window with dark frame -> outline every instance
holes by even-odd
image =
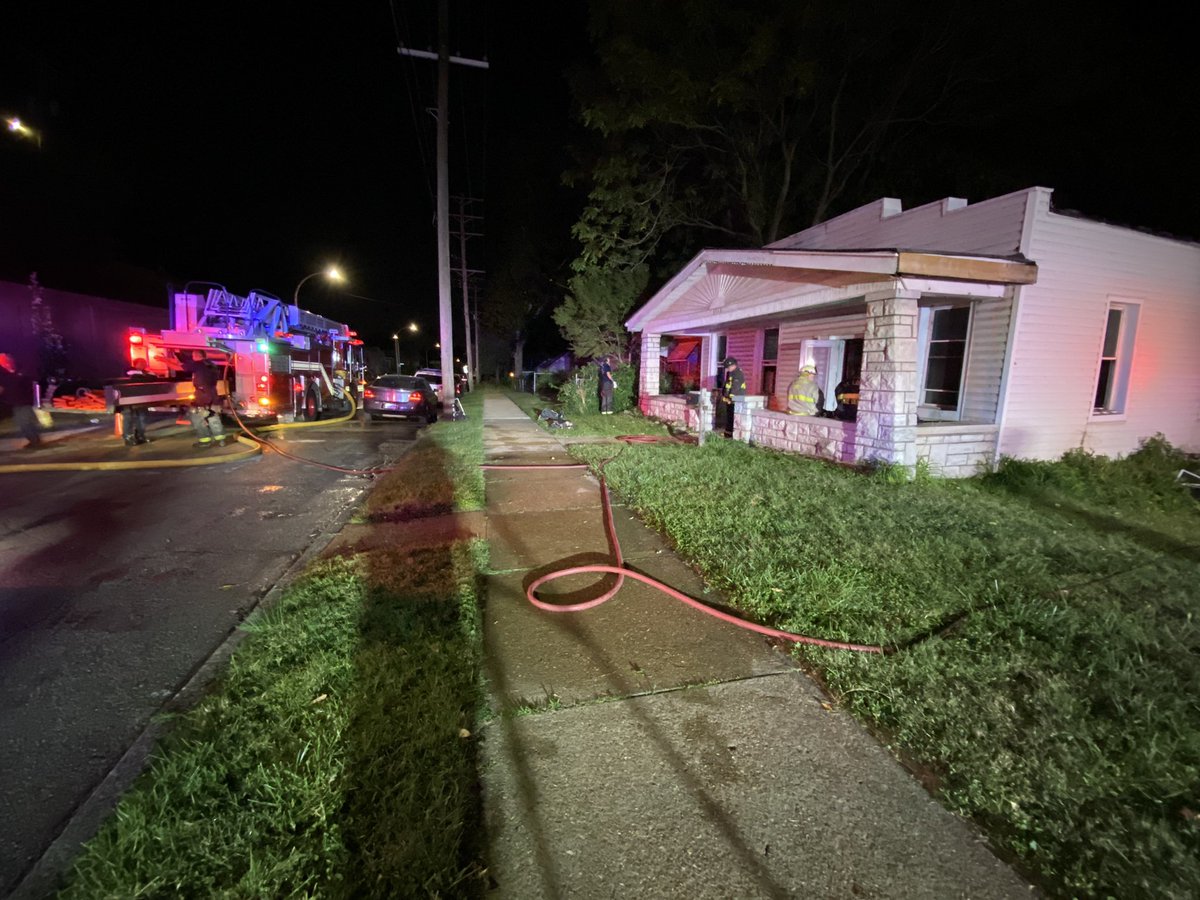
[[[779,343],[779,328],[765,330],[763,344],[760,387],[760,393],[769,397],[774,395],[776,387],[778,349]]]
[[[1109,413],[1120,411],[1116,402],[1118,376],[1120,371],[1119,363],[1120,341],[1124,316],[1124,309],[1120,307],[1110,307],[1108,311],[1104,341],[1102,349],[1094,403],[1094,412]]]
[[[930,332],[926,359],[925,378],[922,395],[924,404],[944,410],[958,410],[966,352],[970,307],[963,306],[937,309],[932,311]]]

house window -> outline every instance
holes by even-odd
[[[779,341],[779,328],[764,330],[760,388],[759,393],[770,397],[775,394],[777,369],[777,361]]]
[[[1135,304],[1110,303],[1108,307],[1104,337],[1101,350],[1093,410],[1094,415],[1115,415],[1124,413],[1126,402],[1138,308]]]
[[[919,322],[920,341],[923,350],[919,375],[919,416],[926,419],[957,419],[960,415],[963,376],[965,369],[970,320],[970,306],[922,307]]]
[[[716,371],[714,385],[719,389],[724,381],[724,361],[727,356],[727,335],[723,334],[718,336],[715,345],[716,352],[715,361],[715,369]]]

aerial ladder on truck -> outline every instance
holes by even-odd
[[[269,292],[253,290],[243,297],[218,284],[193,282],[172,297],[170,329],[155,334],[132,328],[129,335],[131,364],[142,358],[146,372],[161,379],[155,386],[139,383],[119,386],[116,407],[122,405],[121,396],[128,396],[127,403],[160,403],[171,406],[191,399],[178,380],[194,350],[204,350],[209,360],[223,369],[223,391],[237,417],[251,421],[317,419],[327,414],[349,412],[363,373],[362,342],[348,326],[288,304]]]

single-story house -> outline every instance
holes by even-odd
[[[960,478],[994,466],[1001,456],[1052,460],[1077,447],[1108,456],[1127,454],[1156,432],[1188,451],[1200,448],[1200,244],[1056,212],[1048,188],[1035,187],[974,204],[954,197],[905,211],[898,199],[884,198],[756,250],[704,249],[625,322],[641,338],[640,406],[644,413],[695,428],[699,420],[687,397],[660,395],[660,348],[684,338],[701,340],[702,385],[712,389],[727,355],[736,357],[748,380],[748,396],[736,406],[735,439],[846,462],[880,460],[913,469],[923,459],[935,474]],[[859,388],[854,420],[787,414],[787,386],[804,363],[814,364],[830,410],[834,389],[843,381]]]

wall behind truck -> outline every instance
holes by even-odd
[[[64,339],[66,379],[102,384],[105,379],[122,376],[128,367],[127,342],[128,328],[137,326],[155,332],[168,327],[168,310],[114,299],[42,288],[43,300],[51,312],[54,328]],[[12,352],[21,359],[23,368],[34,370],[38,364],[38,348],[31,330],[31,304],[33,295],[28,284],[0,281],[0,352]]]

